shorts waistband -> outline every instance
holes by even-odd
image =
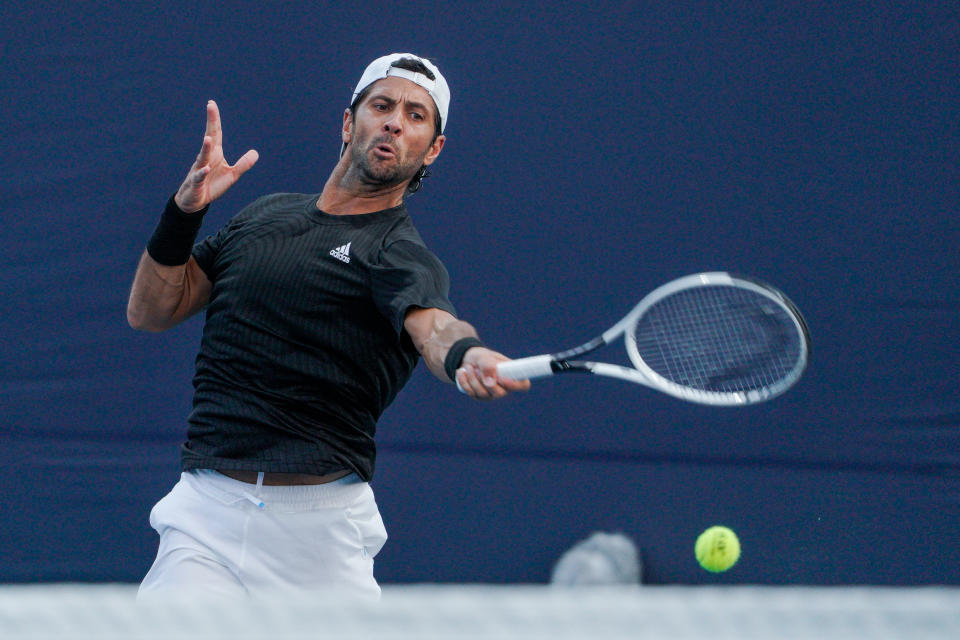
[[[279,504],[289,507],[309,508],[314,507],[344,507],[355,501],[369,486],[354,473],[328,483],[315,485],[252,485],[230,478],[212,469],[197,469],[183,472],[181,478],[199,490],[227,503],[247,500],[261,507],[271,504]]]

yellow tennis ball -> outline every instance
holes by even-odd
[[[739,539],[732,530],[723,526],[712,526],[699,535],[695,544],[695,556],[700,565],[709,572],[722,572],[731,568],[739,558],[741,549]]]

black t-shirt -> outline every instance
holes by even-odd
[[[369,481],[374,470],[376,421],[409,378],[420,356],[402,326],[409,307],[437,308],[456,313],[448,299],[449,277],[443,265],[425,246],[403,205],[376,213],[336,216],[317,210],[318,195],[274,194],[254,201],[217,233],[194,245],[193,256],[212,284],[200,352],[196,361],[194,404],[182,457],[183,469],[203,468],[323,474],[347,468]]]

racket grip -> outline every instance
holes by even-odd
[[[551,366],[553,359],[551,355],[541,355],[537,356],[528,357],[501,363],[497,365],[497,371],[500,376],[516,380],[522,380],[553,375],[553,370]]]

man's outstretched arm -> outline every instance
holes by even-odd
[[[173,327],[203,308],[208,301],[212,285],[192,256],[185,265],[169,266],[158,263],[145,250],[138,265],[127,306],[127,321],[134,329],[157,332]]]
[[[434,308],[416,308],[410,310],[405,317],[404,326],[431,372],[440,379],[447,382],[457,382],[463,391],[471,397],[482,400],[501,398],[511,392],[525,391],[530,388],[530,381],[518,381],[499,377],[497,373],[497,363],[510,360],[506,356],[482,346],[479,342],[476,330],[468,323],[457,319],[447,311]],[[455,368],[455,380],[448,374]]]
[[[133,328],[151,331],[161,331],[172,327],[203,308],[208,301],[212,285],[190,253],[207,206],[233,185],[259,159],[256,150],[249,150],[233,166],[227,163],[223,154],[221,121],[217,104],[211,100],[206,106],[206,130],[200,152],[176,194],[170,201],[158,227],[140,260],[128,300],[127,319]]]

